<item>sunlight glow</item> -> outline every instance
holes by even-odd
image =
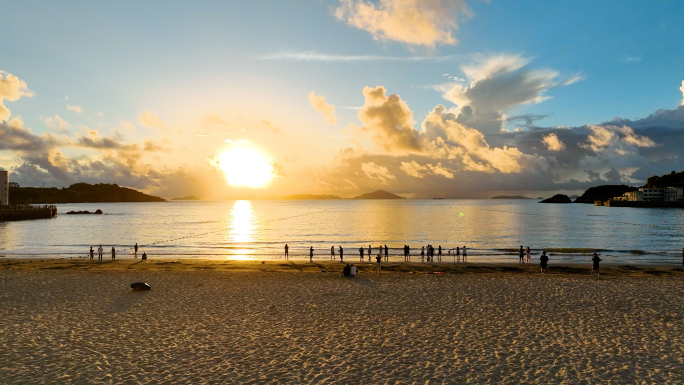
[[[266,157],[261,153],[253,148],[240,146],[232,148],[218,157],[218,165],[225,174],[230,185],[248,187],[254,188],[263,187],[273,178],[273,168]]]
[[[230,228],[229,235],[232,242],[236,244],[247,244],[253,242],[253,235],[255,227],[251,202],[244,200],[240,200],[235,202],[231,211]],[[251,259],[246,255],[250,253],[248,247],[243,250],[235,249],[236,255],[231,256],[235,259]],[[239,247],[243,245],[235,245]]]

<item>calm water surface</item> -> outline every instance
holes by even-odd
[[[407,200],[259,201],[70,204],[57,205],[60,215],[54,219],[14,222],[0,222],[0,254],[9,257],[44,257],[85,256],[90,246],[102,245],[108,251],[113,245],[122,257],[130,253],[136,241],[149,256],[165,256],[244,259],[269,259],[282,257],[284,244],[289,243],[291,258],[308,258],[308,248],[313,245],[316,259],[329,259],[331,245],[345,248],[345,260],[359,261],[358,247],[372,245],[374,255],[378,246],[388,244],[393,260],[402,260],[402,248],[405,243],[411,246],[415,261],[421,245],[443,246],[446,262],[448,249],[467,245],[471,262],[517,262],[518,245],[531,246],[536,261],[542,248],[551,253],[551,261],[588,263],[590,252],[597,250],[605,262],[680,264],[684,237],[684,209],[610,208],[579,204],[540,204],[532,200]],[[64,215],[69,210],[95,210],[100,208],[105,215]]]

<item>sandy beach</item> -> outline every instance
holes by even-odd
[[[373,274],[371,264],[362,264],[359,278],[341,278],[341,263],[226,261],[125,260],[99,263],[67,258],[63,260],[0,260],[0,377],[3,383],[404,383],[436,384],[447,383],[681,383],[684,379],[684,305],[682,301],[684,270],[678,267],[652,267],[604,266],[601,278],[589,276],[590,266],[549,267],[549,274],[541,276],[536,265],[457,265],[389,263],[381,275]],[[133,293],[128,286],[135,281],[148,281],[153,290]]]

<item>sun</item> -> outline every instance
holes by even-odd
[[[225,174],[230,185],[255,188],[264,187],[273,177],[273,167],[267,158],[261,152],[249,147],[235,147],[219,155],[218,160],[218,165]]]

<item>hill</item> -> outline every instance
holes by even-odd
[[[573,203],[581,203],[592,204],[598,200],[604,201],[614,197],[622,195],[626,192],[633,191],[637,190],[639,188],[625,185],[604,185],[600,186],[592,187],[588,189],[578,198]]]
[[[170,199],[172,200],[200,200],[199,198],[193,195],[188,195],[190,196],[175,198]]]
[[[533,199],[526,197],[517,195],[511,196],[504,195],[500,196],[495,196],[489,199],[508,199],[512,200],[521,199]]]
[[[56,188],[36,188],[28,187],[10,188],[9,192],[10,204],[44,204],[67,203],[86,203],[109,202],[162,202],[167,201],[162,198],[145,194],[133,189],[119,186],[115,184],[97,184],[77,183],[68,187],[60,189]]]
[[[642,187],[649,188],[653,188],[676,187],[684,187],[684,171],[677,173],[673,170],[670,174],[666,174],[662,176],[653,176],[647,179],[647,183]]]
[[[552,197],[547,199],[545,199],[538,203],[572,203],[572,201],[567,195],[561,194],[557,194]]]
[[[382,190],[378,190],[373,192],[360,195],[353,198],[354,199],[406,199],[404,198],[399,196]]]
[[[316,200],[337,199],[342,199],[341,197],[333,195],[324,195],[304,194],[292,194],[294,195],[289,195],[282,197],[282,199],[291,200]]]

